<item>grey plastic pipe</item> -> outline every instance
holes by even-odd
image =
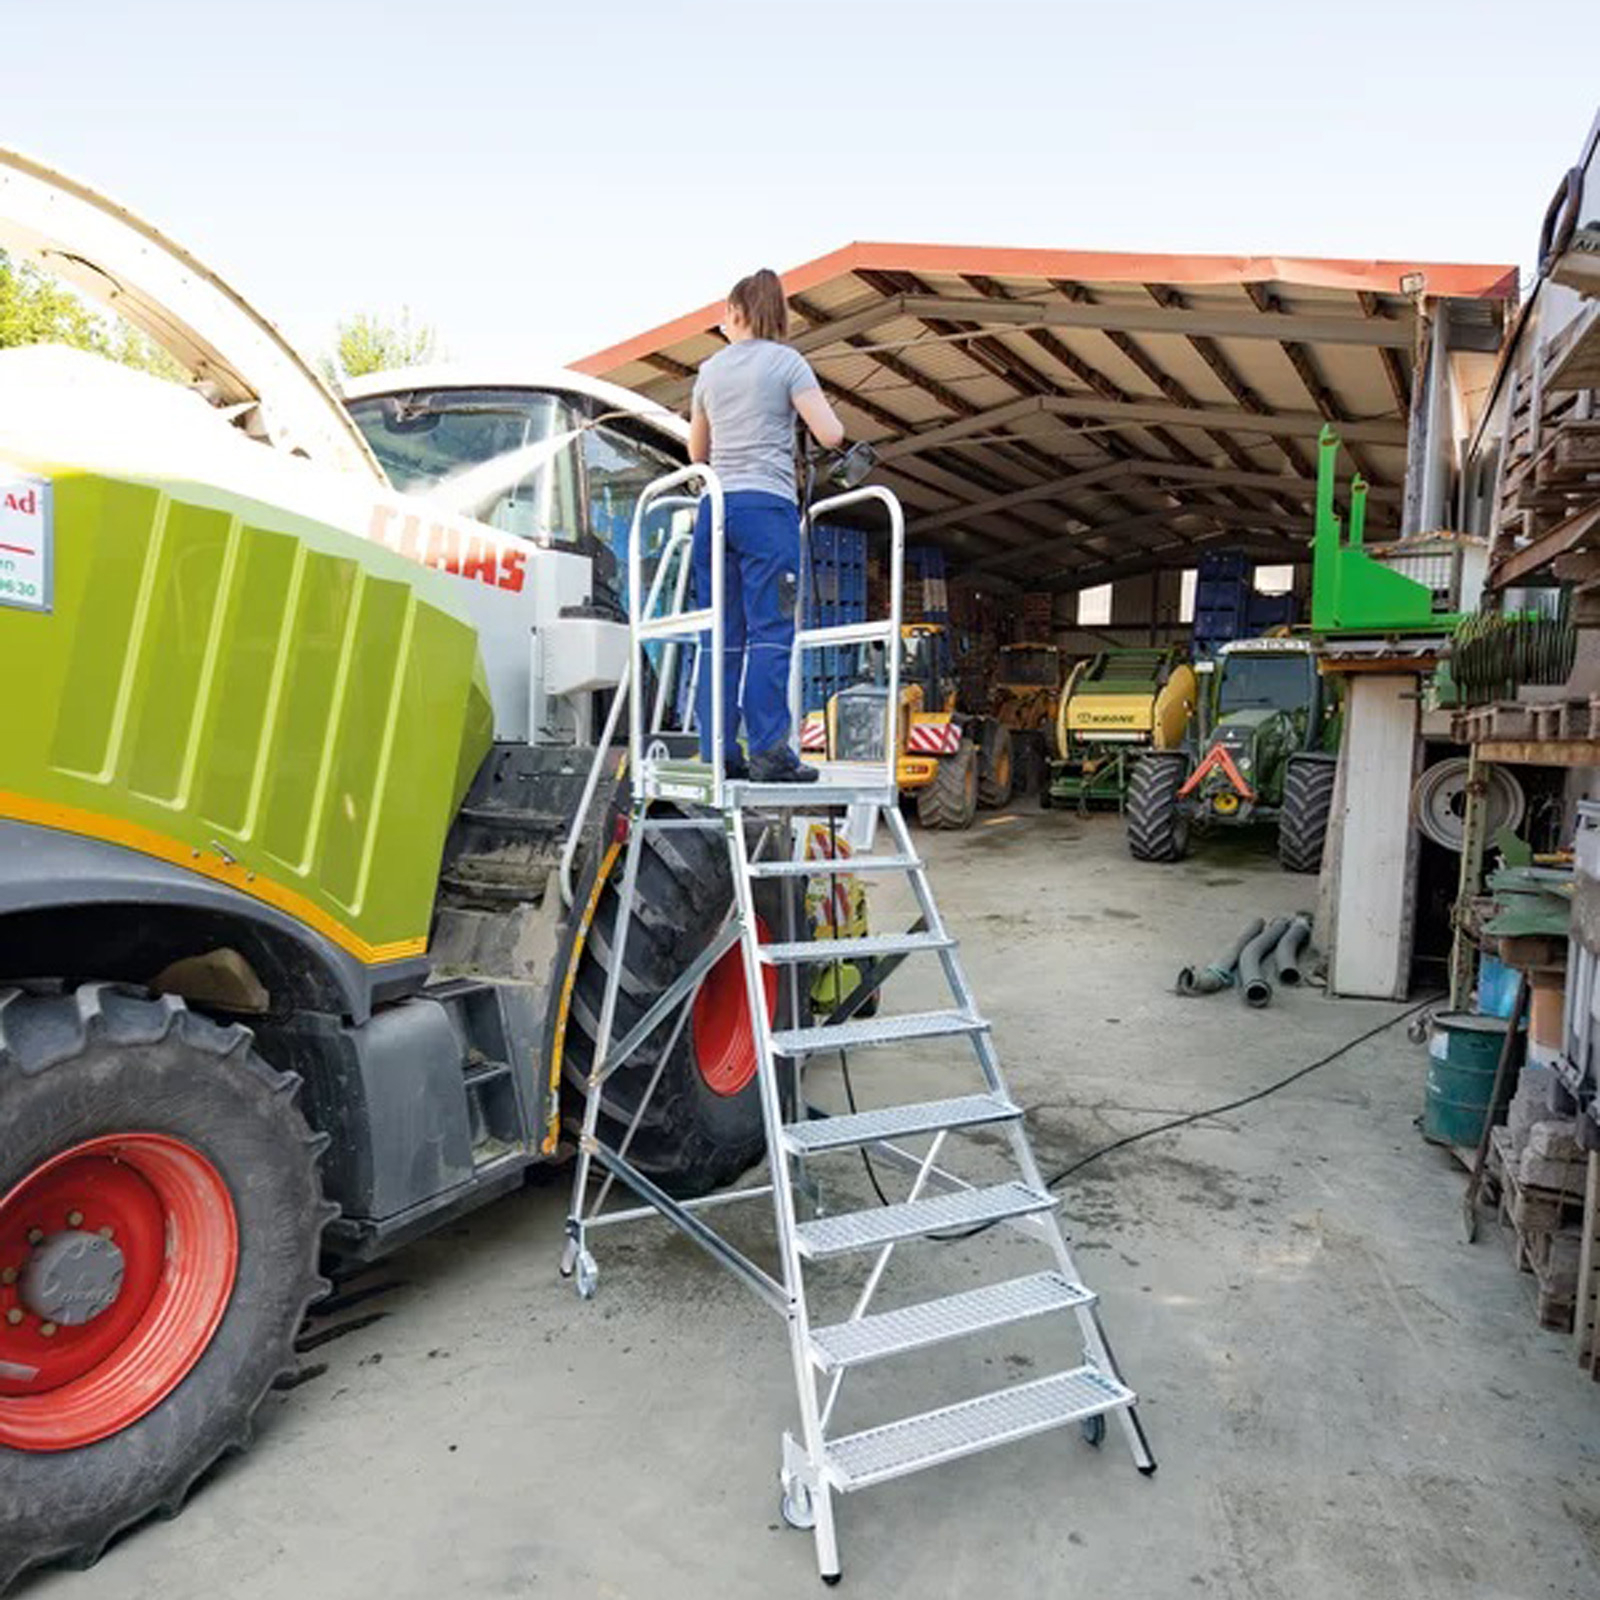
[[[1176,985],[1177,993],[1185,995],[1209,995],[1234,984],[1236,969],[1243,949],[1262,931],[1264,924],[1262,918],[1255,918],[1246,927],[1222,958],[1200,969],[1186,967],[1180,970]]]
[[[1272,985],[1264,974],[1263,968],[1270,952],[1274,950],[1289,926],[1289,918],[1280,917],[1267,924],[1266,928],[1246,945],[1240,954],[1238,972],[1239,982],[1246,1004],[1255,1008],[1267,1007],[1272,997]]]
[[[1300,962],[1310,939],[1311,921],[1307,914],[1301,912],[1293,918],[1271,954],[1278,981],[1286,986],[1298,986],[1302,981]]]

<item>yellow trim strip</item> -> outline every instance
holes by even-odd
[[[230,862],[212,850],[202,851],[143,826],[82,809],[0,790],[0,818],[36,824],[120,845],[221,882],[303,922],[365,964],[377,964],[426,954],[426,935],[373,945],[299,892],[264,877],[237,862]]]
[[[622,840],[612,842],[602,860],[581,916],[561,988],[553,1037],[549,1077],[550,1111],[541,1154],[553,1157],[559,1144],[560,1117],[559,1102],[563,1048],[572,995],[587,936],[608,878],[623,847]]]

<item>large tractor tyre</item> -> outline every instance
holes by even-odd
[[[1013,741],[1010,729],[995,718],[984,722],[979,749],[978,804],[983,809],[999,809],[1011,800],[1016,776]]]
[[[1320,870],[1332,806],[1336,769],[1335,761],[1302,756],[1290,758],[1286,765],[1278,834],[1279,863],[1287,872],[1312,873]]]
[[[607,1081],[603,1090],[597,1133],[611,1148],[618,1148],[668,1044],[671,1051],[627,1150],[627,1159],[669,1193],[680,1198],[700,1196],[733,1182],[764,1156],[765,1136],[741,949],[735,944],[702,980],[681,1030],[671,1017]],[[721,929],[732,895],[731,873],[720,827],[648,831],[643,839],[612,1036],[618,1042]],[[576,1140],[582,1121],[617,925],[627,846],[619,843],[594,852],[576,892],[573,913],[557,953],[549,1050],[560,1052],[562,1120],[569,1138]],[[783,938],[785,892],[791,893],[799,936],[804,937],[803,883],[797,879],[786,892],[781,880],[756,884],[757,915],[773,938]],[[776,1026],[786,1026],[787,1000],[776,968],[765,968],[766,1004]]]
[[[309,1303],[327,1288],[316,1271],[321,1233],[336,1209],[323,1202],[316,1161],[322,1145],[295,1107],[296,1076],[277,1073],[252,1051],[249,1031],[192,1014],[175,998],[149,998],[109,984],[45,995],[0,990],[0,1592],[21,1570],[53,1560],[90,1565],[113,1536],[152,1513],[175,1514],[199,1476],[224,1455],[248,1445],[254,1415],[275,1380],[295,1370],[293,1342]]]
[[[1144,755],[1134,767],[1125,802],[1127,840],[1131,854],[1138,860],[1167,863],[1179,861],[1188,853],[1189,823],[1180,808],[1179,793],[1189,770],[1188,759],[1182,752],[1157,752]]]
[[[971,827],[977,810],[979,787],[978,747],[965,739],[955,755],[939,759],[933,780],[917,792],[918,819],[922,826],[931,829],[963,830]]]

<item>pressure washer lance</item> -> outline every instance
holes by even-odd
[[[1185,967],[1179,971],[1176,983],[1176,992],[1181,995],[1208,995],[1233,985],[1240,956],[1245,946],[1262,931],[1264,924],[1262,918],[1255,918],[1238,937],[1223,958],[1197,970],[1192,967]]]

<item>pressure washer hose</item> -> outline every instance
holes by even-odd
[[[1255,918],[1236,939],[1224,957],[1198,970],[1192,967],[1184,967],[1177,976],[1176,991],[1183,995],[1209,995],[1232,985],[1242,951],[1262,930],[1264,925],[1261,918]]]
[[[1303,911],[1293,918],[1273,951],[1273,962],[1279,982],[1286,986],[1298,986],[1302,981],[1300,962],[1311,934],[1311,918]]]
[[[1283,937],[1290,925],[1290,918],[1280,917],[1267,924],[1266,928],[1247,944],[1240,953],[1238,969],[1239,981],[1246,1004],[1255,1008],[1267,1007],[1272,997],[1272,985],[1263,972],[1264,963]]]

